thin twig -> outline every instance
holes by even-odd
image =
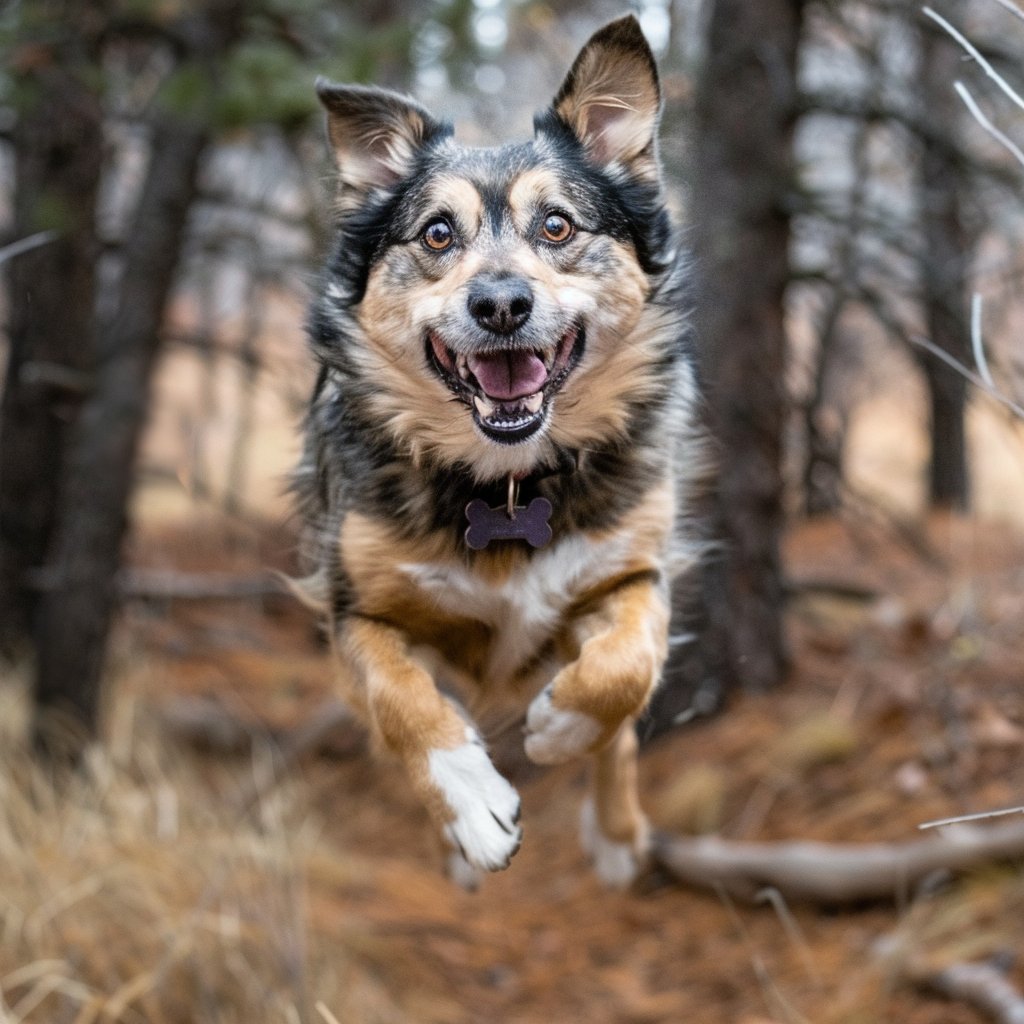
[[[0,264],[26,252],[43,245],[58,237],[58,232],[54,230],[48,230],[39,232],[8,244],[0,248]]]
[[[973,822],[1014,814],[1024,814],[1024,806],[1006,808],[989,811],[932,820],[921,823],[917,826],[921,830]]]
[[[337,1017],[332,1013],[322,1001],[317,1001],[316,1006],[316,1010],[328,1024],[340,1024]]]
[[[942,27],[979,65],[982,69],[1011,100],[1024,111],[1024,101],[971,42],[948,21],[929,7],[925,7],[922,12]]]
[[[997,3],[1010,13],[1024,22],[1024,12],[1009,0],[996,0]]]
[[[816,986],[821,987],[822,981],[821,975],[815,965],[810,946],[795,916],[789,907],[782,893],[774,887],[768,885],[757,895],[756,902],[761,903],[767,902],[771,904],[791,944],[800,957],[807,975]]]
[[[918,336],[911,336],[910,341],[914,344],[922,347],[938,358],[945,362],[964,376],[972,383],[1009,409],[1018,417],[1024,419],[1024,408],[1019,405],[988,384],[982,378],[928,339]]]
[[[979,375],[989,387],[995,389],[995,385],[989,369],[984,349],[982,326],[983,299],[980,293],[976,292],[972,294],[971,313],[971,339],[974,358]]]
[[[1010,152],[1018,162],[1024,165],[1024,152],[1004,133],[999,129],[988,119],[964,84],[959,80],[954,83],[954,88],[957,92],[978,124]]]

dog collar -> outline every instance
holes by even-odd
[[[554,508],[547,498],[535,497],[526,506],[519,504],[520,485],[527,480],[537,482],[557,476],[567,476],[576,472],[579,465],[579,452],[560,448],[556,452],[556,464],[542,472],[520,476],[511,473],[508,478],[507,500],[504,506],[493,507],[481,499],[474,499],[464,508],[468,524],[464,536],[468,547],[473,550],[482,550],[495,540],[523,540],[535,549],[549,544],[553,536],[550,521]]]
[[[542,497],[534,498],[527,506],[518,503],[520,481],[511,473],[508,479],[508,497],[505,505],[493,508],[481,499],[475,499],[466,506],[465,513],[468,523],[465,533],[466,545],[473,550],[483,550],[493,541],[504,540],[525,540],[532,548],[539,548],[548,544],[552,538],[550,519],[553,509],[550,501]]]

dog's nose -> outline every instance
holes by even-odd
[[[533,306],[533,293],[528,281],[523,277],[511,275],[499,276],[486,275],[475,278],[470,285],[467,300],[468,310],[479,325],[494,333],[506,335],[521,327],[530,317]]]

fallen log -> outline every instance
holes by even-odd
[[[710,836],[690,838],[656,834],[652,853],[655,861],[677,880],[694,887],[724,892],[738,899],[754,901],[765,888],[776,888],[786,900],[832,905],[898,899],[909,896],[917,885],[936,872],[960,873],[991,862],[1024,859],[1024,823],[1017,822],[1000,826],[982,827],[960,825],[946,828],[933,838],[889,843],[841,844],[806,841],[782,842],[737,842]]]

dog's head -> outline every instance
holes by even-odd
[[[476,150],[456,144],[451,130],[410,99],[381,89],[317,83],[339,172],[340,237],[314,322],[342,328],[318,332],[326,358],[346,367],[360,399],[397,442],[416,457],[469,468],[479,480],[528,473],[551,459],[556,448],[581,450],[619,437],[657,387],[669,312],[649,300],[669,261],[669,229],[661,192],[656,137],[661,99],[654,60],[634,17],[606,25],[584,46],[550,108],[537,116],[531,142]]]

